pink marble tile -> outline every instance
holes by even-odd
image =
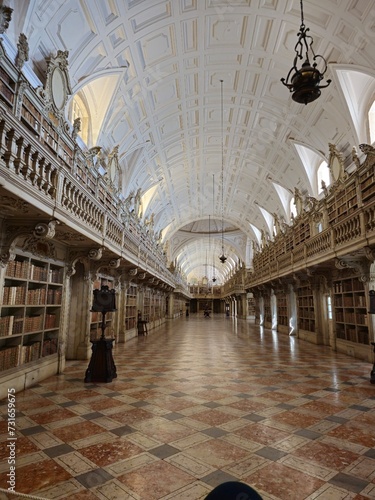
[[[66,397],[73,401],[81,402],[87,399],[97,397],[101,394],[96,391],[92,390],[78,390],[80,391],[66,392],[65,395]]]
[[[17,492],[29,494],[63,482],[73,477],[64,469],[53,460],[45,460],[40,462],[30,464],[22,467],[18,467],[16,473],[16,488]],[[6,473],[2,473],[0,476],[0,486],[5,487],[6,481]]]
[[[324,467],[327,467],[337,471],[341,471],[358,459],[359,455],[347,450],[338,448],[338,447],[315,441],[305,445],[298,449],[293,451],[292,454],[303,459],[313,462]]]
[[[219,468],[240,462],[250,456],[250,452],[235,445],[219,440],[210,440],[203,443],[200,443],[184,450],[184,453],[208,464],[213,467]]]
[[[112,442],[108,443],[102,443],[78,450],[84,456],[100,467],[104,467],[115,462],[135,456],[143,452],[144,450],[138,446],[122,438],[119,438]]]
[[[257,489],[263,491],[277,499],[284,500],[301,500],[306,498],[324,485],[324,482],[309,475],[279,463],[272,463],[243,478],[243,481]]]
[[[85,406],[92,409],[93,410],[98,411],[106,409],[124,406],[124,402],[108,397],[104,397],[99,400],[85,402]]]
[[[255,401],[252,399],[242,399],[242,400],[229,404],[228,407],[240,410],[251,413],[252,412],[256,412],[261,410],[267,408],[267,405],[263,403]]]
[[[180,397],[176,397],[168,395],[161,394],[161,395],[150,398],[146,401],[157,406],[167,409],[172,412],[177,412],[180,410],[194,406],[195,404],[197,404],[186,398]]]
[[[142,421],[148,419],[155,417],[153,414],[141,408],[136,408],[129,410],[121,411],[110,415],[109,418],[123,424],[132,425],[133,423]]]
[[[356,423],[352,422],[348,422],[330,431],[327,435],[334,437],[371,448],[375,448],[375,427],[360,428]]]
[[[280,402],[280,403],[289,401],[295,398],[295,395],[282,393],[283,392],[271,391],[265,394],[266,398],[272,401],[276,401]]]
[[[235,434],[246,439],[265,445],[270,445],[273,443],[286,439],[289,435],[289,433],[270,427],[270,426],[258,423],[253,423],[234,431],[234,435]]]
[[[55,409],[37,414],[33,414],[30,418],[35,422],[41,425],[52,422],[60,420],[68,419],[76,416],[76,414],[64,408],[55,408]]]
[[[47,399],[40,396],[34,396],[31,398],[24,399],[18,396],[16,402],[16,407],[17,411],[20,411],[25,412],[28,410],[32,410],[44,407],[56,405],[53,401]]]
[[[134,427],[138,430],[144,433],[144,434],[164,443],[169,443],[176,440],[184,438],[194,433],[195,431],[181,424],[176,421],[169,421],[165,419],[158,417],[153,418],[136,423],[134,423]]]
[[[65,442],[68,443],[96,434],[106,431],[103,428],[91,421],[87,421],[78,423],[55,429],[51,431],[53,435]]]
[[[321,415],[323,419],[326,415],[332,415],[346,408],[344,404],[339,405],[337,404],[331,404],[328,402],[320,400],[316,400],[306,403],[299,409],[308,410],[318,415]]]
[[[196,413],[189,418],[199,421],[211,426],[218,426],[225,423],[233,420],[239,418],[236,416],[234,416],[216,409],[213,409],[197,413]]]
[[[196,479],[183,471],[164,461],[157,461],[146,466],[122,475],[116,479],[124,484],[143,499],[152,500],[158,500],[174,492],[195,481]]]
[[[271,419],[291,426],[295,428],[306,428],[316,424],[322,419],[309,415],[304,414],[300,412],[291,410],[292,411],[285,411],[272,416]]]
[[[17,436],[17,440],[15,442],[15,448],[16,458],[32,453],[40,451],[38,447],[25,436]],[[10,455],[10,448],[8,447],[9,441],[4,442],[0,443],[0,464],[3,460],[5,463]]]
[[[218,390],[203,390],[205,391],[200,391],[194,392],[194,397],[200,398],[205,400],[212,401],[219,400],[228,397],[228,393]]]

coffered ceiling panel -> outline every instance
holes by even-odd
[[[292,66],[300,23],[300,0],[52,0],[5,0],[14,10],[14,21],[6,35],[15,48],[21,31],[27,35],[30,50],[28,66],[44,84],[46,58],[60,50],[69,50],[69,68],[73,93],[83,92],[83,84],[94,82],[86,90],[94,135],[95,143],[88,143],[87,147],[99,145],[106,154],[118,145],[120,162],[123,173],[123,197],[140,187],[147,203],[144,218],[155,214],[155,233],[162,232],[169,258],[193,277],[199,278],[204,271],[209,240],[219,256],[222,242],[229,257],[226,264],[216,263],[222,280],[229,274],[234,263],[252,264],[247,250],[263,231],[272,235],[264,214],[279,214],[290,224],[290,215],[286,210],[296,187],[312,195],[310,182],[299,156],[295,143],[305,145],[323,158],[328,158],[328,143],[332,142],[348,156],[356,141],[355,127],[333,66],[342,64],[368,73],[367,89],[374,86],[375,48],[375,1],[331,0],[304,0],[304,19],[314,40],[314,52],[324,55],[328,62],[327,77],[334,80],[318,100],[305,106],[292,101],[290,93],[280,82]],[[208,239],[210,219],[217,233]],[[362,96],[363,72],[357,83]],[[346,78],[352,85],[356,85],[356,79]],[[223,80],[223,99],[221,103],[221,80]],[[221,239],[221,225],[226,229]]]

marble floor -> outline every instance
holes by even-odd
[[[113,348],[118,377],[108,384],[83,383],[88,362],[68,362],[64,374],[51,377],[34,387],[16,395],[17,418],[16,479],[17,491],[35,498],[87,500],[102,499],[114,500],[203,499],[216,485],[229,480],[239,480],[255,487],[265,500],[310,500],[375,499],[375,385],[370,384],[370,364],[246,322],[222,316],[207,318],[192,315],[167,322],[163,327]],[[1,401],[2,446],[0,452],[0,487],[5,488],[8,474],[6,439],[6,403]],[[0,492],[0,499],[26,498]]]

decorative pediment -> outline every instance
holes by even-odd
[[[343,154],[338,151],[335,145],[330,143],[329,148],[330,155],[329,156],[328,165],[331,175],[335,184],[343,181],[347,178],[347,174],[344,168],[344,158]]]
[[[64,110],[69,96],[72,92],[70,84],[70,80],[68,70],[68,58],[69,52],[59,50],[56,56],[47,59],[47,64],[46,81],[44,89],[40,92],[45,104],[45,110],[48,114],[49,117],[55,125],[64,126],[65,122],[64,117]]]

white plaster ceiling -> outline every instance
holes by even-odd
[[[108,153],[118,143],[121,168],[124,172],[124,196],[141,187],[147,201],[146,218],[154,212],[155,232],[163,231],[163,239],[171,260],[175,259],[188,278],[205,275],[209,263],[209,272],[224,279],[239,260],[249,265],[251,241],[257,238],[260,230],[269,231],[264,211],[282,216],[289,221],[284,207],[289,200],[280,200],[280,191],[292,195],[295,187],[311,193],[311,185],[295,146],[295,142],[308,146],[323,157],[328,157],[328,142],[348,152],[357,142],[337,77],[318,100],[306,106],[293,102],[289,92],[279,80],[287,75],[292,64],[300,21],[300,1],[295,0],[10,0],[6,4],[14,8],[13,19],[6,36],[16,45],[20,32],[26,33],[30,48],[29,65],[43,82],[46,58],[58,50],[69,50],[69,69],[73,94],[82,91],[95,122],[92,138]],[[368,0],[304,0],[305,23],[313,37],[315,52],[324,55],[328,62],[327,78],[332,78],[335,64],[354,65],[372,70],[375,66],[375,2]],[[218,261],[223,242],[229,259],[225,266]],[[221,128],[220,79],[223,79],[223,134]],[[222,143],[224,174],[221,183]],[[222,221],[225,229],[223,241],[221,235]],[[209,222],[213,234],[207,236]]]

